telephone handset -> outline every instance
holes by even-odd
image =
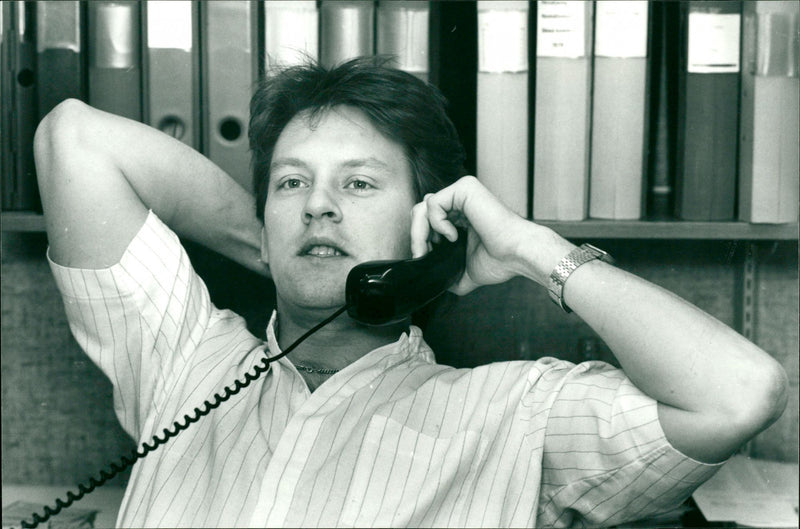
[[[77,493],[68,490],[66,500],[56,498],[55,507],[45,506],[42,514],[32,513],[32,521],[23,520],[21,524],[23,528],[34,528],[85,496],[174,437],[240,391],[269,370],[269,364],[287,355],[303,341],[345,311],[355,320],[368,325],[383,325],[401,321],[440,295],[459,279],[465,270],[467,234],[466,230],[459,228],[457,241],[451,243],[445,239],[424,256],[419,258],[395,261],[373,261],[360,264],[349,271],[346,283],[346,305],[309,330],[276,356],[262,358],[261,363],[245,374],[243,380],[236,379],[233,384],[213,396],[213,402],[207,400],[199,407],[194,408],[192,415],[184,415],[183,422],[175,421],[170,429],[164,427],[162,435],[155,434],[150,443],[144,442],[140,448],[133,450],[129,456],[121,456],[119,464],[112,462],[109,466],[110,471],[101,470],[98,478],[92,476],[87,484],[79,484]]]
[[[467,235],[466,230],[459,228],[457,241],[451,242],[444,238],[427,254],[419,258],[395,261],[373,261],[357,265],[349,272],[346,283],[346,301],[348,315],[355,320],[368,325],[384,325],[401,321],[410,316],[412,312],[422,307],[444,292],[461,277],[465,269]]]

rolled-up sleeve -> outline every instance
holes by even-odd
[[[137,440],[148,413],[160,407],[159,396],[181,370],[203,335],[212,307],[207,289],[195,272],[177,236],[151,211],[118,263],[103,269],[83,269],[64,267],[48,259],[57,285],[62,295],[71,330],[80,346],[113,383],[115,411],[124,429]]]
[[[714,474],[721,464],[704,464],[686,456],[670,445],[660,425],[656,401],[639,390],[622,371],[602,362],[587,362],[577,365],[559,362],[553,369],[545,373],[527,399],[540,404],[538,409],[547,415],[546,425],[541,428],[543,446],[542,477],[538,514],[538,525],[560,527],[583,523],[590,526],[607,526],[644,518],[670,510],[685,500],[693,490]]]

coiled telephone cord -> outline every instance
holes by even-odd
[[[110,473],[103,469],[99,472],[99,480],[94,476],[90,477],[87,485],[83,483],[79,484],[77,494],[71,490],[66,493],[66,502],[60,498],[55,499],[55,507],[45,506],[42,515],[38,513],[32,513],[32,521],[22,520],[21,527],[28,529],[32,529],[56,515],[122,472],[135,463],[188,428],[191,424],[196,422],[243,389],[247,387],[269,369],[269,364],[286,356],[303,341],[344,312],[348,306],[344,306],[302,335],[278,355],[271,357],[264,357],[259,365],[254,366],[252,372],[245,372],[244,381],[237,378],[232,386],[225,386],[223,394],[215,393],[213,397],[213,403],[206,399],[203,403],[204,409],[195,406],[193,416],[184,415],[184,423],[175,421],[171,430],[167,428],[163,428],[163,436],[153,435],[152,444],[143,441],[140,449],[133,449],[130,456],[121,456],[119,466],[115,461],[109,465]]]

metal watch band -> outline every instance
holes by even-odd
[[[563,288],[566,281],[573,272],[581,265],[596,259],[600,259],[607,262],[614,261],[608,253],[590,244],[586,243],[574,249],[561,260],[551,273],[549,277],[548,291],[551,300],[563,310],[567,313],[573,312],[566,304],[563,297]]]

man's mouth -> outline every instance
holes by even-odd
[[[303,255],[309,255],[315,257],[322,257],[320,258],[333,257],[344,256],[346,254],[337,248],[329,246],[320,245],[316,245],[309,248]]]
[[[341,257],[349,255],[343,249],[338,246],[336,241],[325,237],[313,237],[306,241],[304,245],[300,249],[297,255],[304,256],[308,256],[320,258],[326,258]]]

